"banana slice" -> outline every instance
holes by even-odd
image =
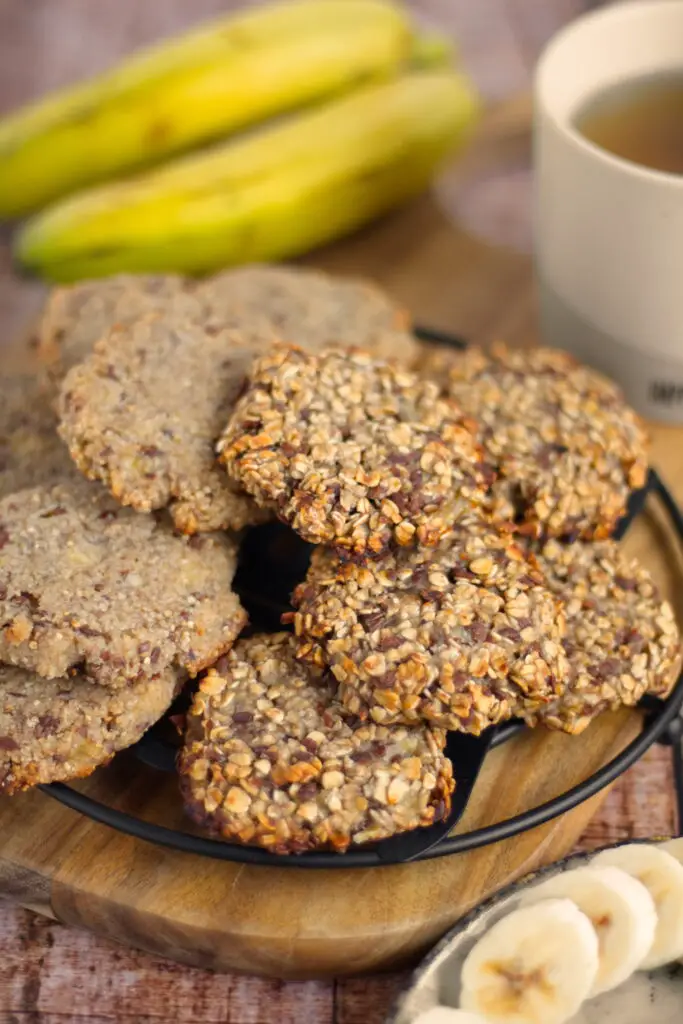
[[[430,1009],[416,1018],[413,1024],[487,1024],[486,1019],[477,1014],[466,1011],[443,1006],[438,1006]]]
[[[662,966],[683,956],[683,866],[671,854],[656,846],[643,844],[632,844],[599,853],[593,862],[597,866],[612,866],[622,869],[642,883],[649,891],[654,902],[658,918],[654,941],[648,953],[641,962],[640,969],[650,969]]]
[[[462,967],[460,1004],[462,1008],[482,1015],[493,1024],[563,1024],[576,1013],[593,988],[599,967],[598,939],[590,920],[569,899],[549,899],[534,905],[520,908],[498,921],[469,953]]]
[[[677,861],[683,865],[683,836],[660,844],[658,848],[663,850],[673,856]]]
[[[597,976],[590,994],[593,996],[617,987],[637,970],[653,944],[657,922],[657,915],[652,897],[643,884],[623,871],[615,867],[597,865],[564,872],[538,885],[525,894],[521,902],[522,907],[549,898],[568,898],[590,919],[597,935],[599,946],[599,964]]]

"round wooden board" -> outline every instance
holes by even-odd
[[[406,965],[430,947],[462,913],[511,880],[565,855],[574,846],[602,796],[598,796],[561,818],[509,841],[468,853],[419,864],[368,870],[297,870],[233,865],[169,851],[126,837],[81,817],[38,791],[0,800],[0,894],[66,923],[82,926],[120,942],[190,964],[223,971],[240,971],[288,979],[338,976]],[[580,738],[539,731],[523,735],[490,754],[458,831],[468,830],[514,815],[549,799],[585,778],[620,751],[640,731],[640,713],[626,711],[603,716]],[[150,820],[172,826],[185,827],[175,779],[144,767],[126,753],[79,785],[99,800]],[[646,562],[671,597],[681,569],[676,542],[657,519],[637,522],[626,543]],[[663,472],[674,469],[671,451],[657,435],[655,449]]]
[[[527,872],[564,854],[572,847],[596,807],[593,800],[561,819],[510,841],[473,852],[420,864],[365,870],[305,870],[241,866],[186,855],[145,844],[88,821],[38,792],[0,801],[0,891],[68,923],[80,925],[127,944],[199,966],[292,978],[325,977],[404,965],[428,948],[461,914],[491,892]],[[611,758],[638,730],[638,714],[610,714],[580,739],[539,733],[522,736],[490,755],[459,830],[473,828],[514,814],[554,796]],[[122,757],[82,786],[99,799],[149,819],[184,827],[175,780],[143,767],[130,756]]]

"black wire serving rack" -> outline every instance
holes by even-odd
[[[679,829],[683,824],[683,673],[667,700],[647,696],[640,704],[645,719],[642,732],[602,768],[560,795],[521,814],[475,830],[455,835],[450,834],[464,813],[487,755],[525,729],[524,723],[513,721],[490,729],[478,737],[449,732],[446,752],[452,763],[457,784],[450,816],[443,822],[342,853],[312,852],[283,856],[258,848],[235,844],[160,825],[112,807],[71,786],[59,782],[41,787],[48,796],[91,819],[140,840],[181,852],[245,864],[294,868],[366,868],[421,861],[468,851],[512,837],[562,815],[606,787],[641,758],[652,745],[659,743],[671,746],[678,808]],[[280,614],[288,609],[291,590],[306,574],[312,548],[283,526],[273,523],[251,529],[244,541],[234,585],[250,615],[251,628],[270,631],[280,629]],[[141,763],[160,773],[174,773],[179,740],[171,720],[186,709],[189,698],[186,694],[131,750]],[[645,486],[632,494],[627,512],[614,534],[620,540],[651,499],[658,503],[683,546],[683,513],[655,470],[650,469]],[[466,341],[441,332],[420,328],[415,333],[423,341],[458,349],[466,348]]]

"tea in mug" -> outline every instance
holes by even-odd
[[[683,174],[683,70],[668,71],[627,80],[609,87],[594,96],[580,110],[574,121],[577,130],[589,141],[620,158],[655,170],[677,174]]]

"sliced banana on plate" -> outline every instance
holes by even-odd
[[[642,961],[640,967],[648,970],[662,966],[683,956],[683,865],[661,847],[643,844],[631,844],[600,852],[592,862],[597,866],[611,866],[619,868],[634,877],[647,888],[654,902],[658,918],[654,941],[649,951]]]
[[[683,865],[683,836],[663,843],[658,847],[673,856],[677,861]]]
[[[486,1019],[477,1014],[444,1006],[438,1006],[428,1010],[415,1019],[411,1024],[487,1024]]]
[[[657,923],[657,915],[653,899],[643,884],[617,867],[595,865],[563,872],[530,889],[521,900],[522,907],[550,898],[569,898],[590,920],[597,934],[599,946],[599,967],[590,997],[617,987],[637,969],[649,952],[654,940]]]
[[[588,917],[569,899],[547,899],[537,904],[519,908],[497,922],[470,951],[462,967],[460,1002],[462,1008],[480,1014],[492,1024],[563,1024],[575,1014],[593,989],[599,966],[599,947],[595,930]]]

